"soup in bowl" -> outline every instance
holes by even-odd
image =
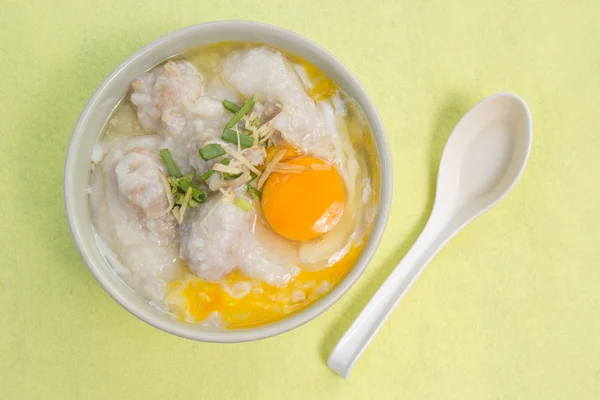
[[[65,198],[71,230],[86,263],[106,290],[128,310],[156,327],[185,337],[209,341],[246,341],[279,334],[311,319],[337,300],[356,280],[372,256],[383,231],[389,209],[391,186],[390,156],[383,129],[371,102],[355,79],[336,59],[309,41],[279,28],[244,22],[223,22],[193,26],[159,39],[132,56],[102,84],[82,114],[71,140],[65,173]]]

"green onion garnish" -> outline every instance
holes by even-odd
[[[252,204],[243,198],[239,197],[238,197],[234,200],[234,204],[238,207],[244,211],[248,211],[252,208]]]
[[[198,203],[202,203],[206,200],[207,196],[206,192],[198,188],[190,183],[190,182],[186,180],[182,180],[179,184],[180,187],[185,191],[187,191],[191,186],[192,190],[192,199]]]
[[[207,200],[206,199],[207,197],[206,192],[196,188],[197,187],[192,187],[192,200],[198,203],[202,203]],[[199,192],[196,191],[198,190]]]
[[[236,113],[232,119],[226,124],[224,130],[231,128],[247,113],[248,113],[255,103],[259,98],[259,96],[257,95],[253,95]]]
[[[181,178],[169,178],[169,182],[173,189],[174,199],[177,199],[177,196],[181,194],[181,195],[185,196],[185,192],[187,192],[188,188],[192,187],[192,199],[198,203],[202,203],[206,200],[207,196],[206,192],[191,183],[192,175],[191,174]],[[183,191],[183,193],[180,192]]]
[[[242,108],[236,104],[232,102],[227,100],[223,100],[222,103],[225,109],[235,114],[236,113]]]
[[[199,177],[199,178],[201,181],[205,181],[209,179],[214,173],[215,171],[211,169],[210,169]]]
[[[169,149],[160,149],[159,153],[168,170],[170,175],[178,178],[182,176],[182,174],[172,158],[172,155]]]
[[[257,117],[255,118],[251,121],[251,125],[256,128],[258,128],[260,126],[261,122],[260,118]]]
[[[179,193],[175,193],[173,197],[174,200],[176,204],[181,205],[182,205],[185,197],[185,194]]]
[[[250,185],[247,185],[247,191],[252,194],[255,195],[260,201],[262,198],[262,192]]]
[[[225,129],[222,136],[222,139],[227,142],[238,145],[238,133],[231,129]],[[254,138],[244,134],[239,133],[240,146],[243,148],[248,148],[254,146]]]
[[[203,160],[207,161],[223,155],[225,154],[225,150],[218,144],[216,143],[212,143],[207,145],[206,145],[198,150],[199,153]]]
[[[242,173],[235,174],[231,174],[227,173],[222,175],[223,179],[223,180],[228,181],[234,180],[242,175]]]
[[[212,169],[210,169],[199,177],[200,180],[205,181],[211,177],[216,171],[215,171]],[[229,159],[225,159],[220,162],[220,163],[224,165],[228,165],[230,161]]]

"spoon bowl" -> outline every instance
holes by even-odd
[[[530,113],[526,103],[517,95],[510,93],[499,93],[485,99],[472,108],[459,122],[454,129],[445,147],[441,161],[437,184],[435,209],[445,213],[470,212],[473,218],[490,208],[503,198],[512,188],[523,170],[530,151],[532,139],[531,132],[532,125]]]
[[[438,175],[435,201],[431,215],[423,231],[403,259],[386,280],[336,346],[329,358],[328,365],[342,377],[347,378],[353,366],[386,320],[431,259],[461,228],[496,204],[514,187],[526,164],[532,143],[532,123],[530,110],[524,100],[512,93],[499,93],[485,99],[476,105],[461,119],[452,132],[443,152]]]

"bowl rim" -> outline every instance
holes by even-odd
[[[309,39],[286,29],[264,23],[238,20],[208,22],[192,25],[172,32],[162,36],[139,49],[127,58],[106,77],[94,92],[79,117],[72,134],[66,156],[64,174],[64,193],[65,209],[72,237],[83,260],[94,277],[106,292],[130,313],[152,326],[165,332],[189,339],[205,342],[234,343],[258,340],[282,334],[307,323],[327,310],[343,296],[356,282],[371,261],[384,233],[390,211],[392,199],[392,161],[390,148],[382,121],[373,103],[363,87],[350,71],[334,56],[322,47]],[[377,157],[380,169],[380,196],[377,214],[369,237],[357,261],[344,278],[336,286],[320,299],[301,310],[274,322],[251,328],[213,331],[190,329],[196,324],[178,324],[176,320],[168,321],[158,318],[154,312],[149,312],[137,306],[105,277],[88,253],[79,226],[84,222],[75,214],[74,195],[76,189],[71,177],[76,167],[75,156],[80,140],[86,133],[82,128],[103,93],[115,78],[132,63],[158,46],[191,35],[208,33],[212,28],[227,27],[238,29],[246,29],[261,34],[284,36],[286,41],[305,46],[317,57],[325,60],[334,69],[346,79],[358,95],[353,95],[360,104],[369,121],[377,151]]]

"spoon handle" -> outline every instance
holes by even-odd
[[[412,247],[376,293],[338,343],[329,358],[328,363],[329,367],[346,379],[355,363],[410,287],[416,280],[427,264],[455,233],[449,232],[445,229],[437,229],[430,219],[423,231]]]

